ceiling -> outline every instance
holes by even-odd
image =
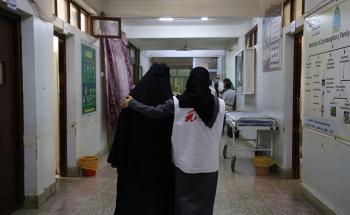
[[[158,17],[162,16],[185,17],[199,17],[203,16],[214,17],[255,17],[264,15],[265,11],[274,5],[282,3],[284,0],[83,0],[86,2],[99,12],[103,11],[108,15],[122,17]]]
[[[165,39],[130,39],[129,41],[135,45],[138,48],[142,50],[177,50],[182,48],[186,45],[193,50],[225,50],[227,44],[232,44],[238,39],[234,38],[192,38],[188,39],[184,38],[169,38]]]
[[[239,17],[224,17],[210,18],[206,21],[202,21],[200,17],[190,18],[192,17],[186,18],[174,18],[174,21],[168,22],[160,21],[157,16],[157,18],[123,18],[123,24],[129,26],[196,26],[217,25],[238,25],[243,23],[247,21],[248,20],[247,18]]]

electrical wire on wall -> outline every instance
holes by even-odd
[[[31,6],[34,13],[37,17],[46,22],[54,22],[57,18],[57,16],[53,15],[53,14],[49,16],[45,12],[39,5],[35,0],[27,0],[27,1],[30,5]]]

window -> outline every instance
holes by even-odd
[[[285,0],[283,4],[283,26],[285,26],[300,17],[304,14],[305,0]]]
[[[81,22],[80,27],[80,29],[84,32],[89,32],[88,23],[89,25],[88,21],[88,17],[85,13],[81,12],[80,17],[80,24]]]
[[[291,2],[289,1],[287,1],[283,3],[283,26],[284,26],[288,25],[291,21]]]
[[[294,14],[293,15],[294,19],[296,19],[302,16],[304,12],[304,0],[294,0],[293,8],[294,6],[293,12]]]
[[[183,69],[173,68],[171,69],[170,70],[170,75],[171,75],[170,79],[172,90],[175,94],[181,94],[185,91],[188,78],[191,71],[191,69]]]
[[[70,7],[70,24],[76,27],[79,27],[78,24],[79,19],[78,14],[78,10],[76,6],[74,6],[71,2]]]
[[[134,84],[136,85],[138,83],[142,76],[142,72],[140,68],[140,50],[132,44],[129,41],[129,45],[130,61],[131,65],[132,63],[133,68],[133,72]]]
[[[53,0],[54,10],[54,14],[59,18],[65,21],[68,21],[68,14],[67,16],[68,9],[67,4],[67,0]]]
[[[71,25],[76,27],[85,32],[90,33],[90,23],[91,15],[82,7],[79,4],[72,0],[52,0],[53,4],[53,12],[56,16],[64,21],[69,22]]]
[[[251,47],[255,47],[253,46],[257,45],[258,28],[258,25],[254,26],[245,36],[246,42],[245,44],[247,48]]]

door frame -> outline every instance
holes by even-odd
[[[21,28],[21,17],[1,7],[0,8],[0,16],[8,18],[12,20],[15,26],[15,32],[16,36],[14,40],[15,40],[15,45],[14,49],[16,58],[15,60],[16,68],[15,78],[17,81],[15,88],[17,97],[15,107],[16,105],[16,110],[18,114],[16,121],[17,127],[16,125],[17,141],[17,152],[19,156],[17,161],[18,163],[18,181],[19,207],[23,205],[24,201],[24,145],[23,140],[24,128],[23,105],[23,82],[22,59],[22,46],[21,33],[22,35]]]
[[[302,65],[302,41],[300,41],[300,46],[297,45],[299,41],[297,40],[302,40],[303,35],[303,31],[302,31],[294,35],[294,55],[293,62],[294,60],[293,77],[293,117],[292,140],[292,165],[293,179],[300,179],[300,159],[301,151],[300,153],[301,137],[301,121],[300,117],[301,111],[301,87]]]
[[[59,39],[59,56],[58,54],[59,60],[59,87],[60,91],[59,100],[59,132],[60,164],[60,176],[65,177],[67,176],[67,90],[66,55],[66,40],[65,36],[59,33],[54,32],[54,36],[57,36]],[[63,41],[63,43],[60,42]]]

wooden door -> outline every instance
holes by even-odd
[[[67,176],[67,86],[66,81],[67,83],[66,76],[66,44],[64,36],[55,32],[54,34],[58,39],[58,64],[59,96],[59,153],[59,170],[60,176],[64,177]]]
[[[1,174],[0,181],[0,214],[8,214],[15,210],[20,206],[23,199],[23,154],[21,120],[22,113],[21,106],[21,71],[19,58],[20,54],[20,36],[19,22],[18,18],[0,9],[0,95],[0,170]]]
[[[293,134],[292,138],[293,142],[292,155],[292,159],[293,179],[300,179],[300,161],[301,129],[301,125],[300,114],[301,108],[301,81],[302,59],[302,40],[303,34],[302,32],[295,35],[294,40],[294,62],[293,85]]]
[[[67,175],[67,100],[66,67],[66,44],[65,37],[60,35],[58,35],[59,39],[59,86],[60,90],[59,109],[60,133],[60,172],[62,177],[68,176]]]

